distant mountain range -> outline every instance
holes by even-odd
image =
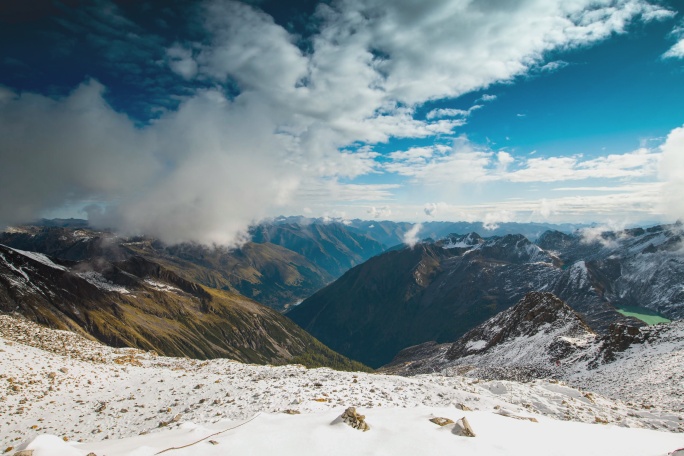
[[[551,231],[543,232],[536,245],[520,234],[483,238],[476,233],[447,236],[443,239],[384,253],[354,268],[286,314],[309,332],[337,351],[374,367],[388,363],[398,351],[406,347],[430,341],[441,343],[454,341],[478,324],[512,306],[531,290],[553,292],[581,314],[593,331],[605,334],[613,322],[637,326],[644,323],[620,313],[629,308],[656,313],[671,319],[682,318],[684,311],[684,257],[680,254],[682,230],[680,224],[651,228],[599,233],[594,237]]]
[[[85,290],[80,302],[63,296],[62,276],[42,274],[58,281],[45,281],[29,300],[13,293],[12,283],[5,281],[4,311],[16,308],[36,320],[83,331],[110,343],[162,347],[160,351],[199,357],[229,356],[269,363],[276,351],[291,360],[304,353],[263,346],[254,353],[226,354],[231,350],[202,338],[205,331],[169,333],[169,340],[154,339],[152,328],[143,336],[143,322],[166,306],[177,309],[169,318],[204,327],[215,303],[227,317],[230,303],[264,304],[279,311],[288,310],[287,317],[335,351],[374,367],[386,365],[401,349],[431,341],[438,343],[452,342],[492,316],[513,306],[530,291],[553,292],[579,313],[592,331],[605,335],[613,323],[638,326],[647,314],[665,321],[684,317],[684,262],[681,255],[682,225],[674,225],[610,232],[548,230],[539,234],[542,224],[502,224],[497,230],[519,229],[535,235],[536,243],[519,233],[484,237],[477,232],[439,236],[439,231],[474,224],[434,222],[422,226],[434,234],[410,249],[400,241],[413,225],[382,221],[330,221],[283,217],[251,228],[252,241],[234,249],[196,244],[167,245],[149,237],[122,237],[105,230],[93,230],[77,219],[45,221],[35,225],[11,228],[0,234],[0,244],[7,245],[5,275],[19,281],[23,269],[12,262],[18,250],[48,255],[51,262],[65,268],[75,296]],[[110,309],[105,319],[118,318],[114,308],[139,308],[137,334],[108,333],[88,320],[78,320],[76,311],[61,321],[62,304],[79,302]],[[268,338],[284,323],[268,312],[269,330],[263,321],[239,318],[238,332],[255,325]],[[100,285],[140,291],[116,294],[115,305],[105,304],[113,290],[92,291]],[[181,291],[151,290],[147,279]],[[55,286],[56,302],[40,298],[48,295]],[[194,309],[190,319],[184,316],[186,307]],[[95,285],[86,279],[103,276]],[[299,329],[287,326],[288,335]],[[30,277],[31,284],[43,279]],[[238,346],[248,346],[244,339]]]
[[[282,310],[306,298],[353,266],[383,251],[385,247],[377,241],[337,223],[302,225],[284,224],[256,226],[251,230],[254,240],[234,249],[196,244],[166,245],[150,237],[120,237],[111,232],[86,228],[76,221],[43,221],[41,225],[15,228],[0,234],[0,243],[27,251],[35,251],[65,260],[80,261],[101,258],[112,261],[121,261],[134,256],[141,256],[159,264],[187,279],[209,287],[230,291],[255,300],[277,310]]]

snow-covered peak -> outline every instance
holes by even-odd
[[[457,248],[464,249],[469,249],[484,243],[484,239],[478,234],[474,232],[463,235],[451,234],[445,238],[441,242],[441,246],[445,249],[453,249]]]

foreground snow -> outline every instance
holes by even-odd
[[[111,349],[67,332],[49,330],[6,316],[0,316],[0,450],[34,449],[34,455],[147,455],[199,441],[196,445],[163,453],[172,455],[253,454],[374,454],[413,455],[420,453],[511,455],[664,455],[684,445],[684,435],[661,431],[678,429],[683,419],[681,415],[638,408],[550,381],[522,383],[424,375],[408,378],[287,366],[278,367],[247,365],[223,359],[206,362],[177,358],[166,358],[130,349]],[[471,438],[454,435],[454,425],[439,427],[428,420],[437,415],[455,420],[466,416],[478,436]],[[355,406],[372,428],[367,432],[359,432],[336,419],[348,406]],[[538,422],[511,418],[502,414],[536,418]]]
[[[395,456],[425,454],[558,456],[565,455],[599,456],[614,455],[629,456],[664,455],[684,444],[684,438],[680,435],[646,430],[584,424],[540,418],[538,423],[508,418],[488,412],[460,412],[451,407],[423,407],[404,409],[378,408],[365,415],[372,428],[367,433],[353,429],[337,419],[341,410],[329,410],[293,416],[282,414],[261,414],[249,422],[222,422],[211,425],[182,424],[178,429],[113,441],[84,444],[69,444],[54,436],[41,435],[25,447],[35,449],[34,456],[50,455],[59,456],[84,456],[90,452],[106,456],[129,455],[142,456],[153,455],[170,448],[179,448],[165,452],[171,455],[334,455],[391,455]],[[452,426],[439,427],[428,420],[436,415],[456,419],[465,415],[478,436],[472,438],[455,435]]]

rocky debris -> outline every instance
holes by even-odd
[[[173,423],[180,421],[182,414],[178,413],[180,414],[176,414],[171,420],[166,421],[162,421],[160,422],[158,427],[164,427],[168,426]]]
[[[21,450],[14,453],[14,456],[33,456],[34,450]]]
[[[124,365],[122,364],[127,364],[135,366],[142,366],[142,364],[138,358],[134,353],[132,353],[123,356],[117,357],[112,361],[117,364]]]
[[[369,425],[365,421],[365,416],[358,414],[355,407],[348,407],[345,411],[340,417],[345,423],[354,428],[359,430],[366,431],[370,430]]]
[[[462,417],[461,419],[457,420],[453,429],[453,433],[460,436],[469,437],[475,437],[476,435],[469,423],[466,417]]]
[[[472,409],[467,406],[466,405],[461,403],[457,403],[456,405],[455,403],[455,407],[460,410],[465,411],[472,411]]]
[[[659,396],[626,404],[593,392],[593,403],[583,392],[557,381],[537,380],[524,384],[502,381],[487,381],[459,376],[434,374],[411,377],[339,372],[328,369],[307,369],[300,365],[266,366],[245,364],[226,359],[206,361],[158,356],[145,352],[134,352],[143,366],[115,364],[114,358],[127,354],[129,350],[107,347],[75,336],[69,345],[82,348],[59,355],[66,332],[51,330],[11,316],[0,316],[16,324],[7,323],[9,327],[30,326],[28,334],[38,334],[34,341],[16,332],[11,333],[16,342],[0,336],[0,449],[17,446],[38,434],[66,436],[72,441],[96,442],[105,439],[118,439],[176,428],[184,422],[206,422],[218,426],[222,420],[241,421],[260,413],[281,413],[286,409],[296,409],[303,414],[325,410],[343,410],[351,404],[364,410],[380,407],[443,407],[451,410],[438,413],[444,417],[459,409],[458,404],[466,404],[474,410],[491,410],[498,404],[519,415],[538,414],[556,419],[593,423],[597,415],[616,425],[684,433],[684,414],[664,407],[665,398]],[[652,389],[654,394],[666,394],[667,388],[684,386],[679,376],[662,376],[665,383]],[[169,422],[178,412],[183,414],[182,420],[158,429],[159,421]],[[39,340],[49,351],[27,346]],[[60,373],[60,367],[68,367],[68,373]],[[69,354],[82,352],[82,359]],[[19,392],[12,392],[12,386],[21,387]],[[684,393],[673,399],[680,403]],[[103,404],[108,405],[99,412],[95,410]],[[423,420],[428,420],[430,411],[426,411]],[[198,384],[204,385],[200,390],[192,389]],[[316,398],[326,398],[326,402],[316,402]]]
[[[454,421],[448,418],[440,417],[435,417],[428,420],[431,422],[441,427],[454,423]]]
[[[300,411],[293,409],[287,409],[283,411],[283,413],[291,415],[296,415],[301,413]]]

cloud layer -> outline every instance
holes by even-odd
[[[653,172],[657,158],[647,150],[586,160],[581,156],[519,160],[508,152],[479,147],[460,137],[453,146],[416,147],[382,156],[371,146],[397,138],[427,138],[452,134],[480,104],[467,110],[437,109],[418,119],[416,109],[426,101],[456,97],[533,71],[559,70],[561,61],[544,62],[549,51],[586,46],[623,31],[632,20],[655,20],[670,13],[644,0],[533,0],[506,2],[342,0],[319,4],[311,21],[314,32],[306,37],[294,35],[257,7],[229,0],[209,0],[194,10],[192,33],[180,33],[159,52],[160,40],[124,17],[114,5],[100,0],[99,29],[91,32],[93,39],[115,43],[106,46],[106,57],[121,61],[117,25],[133,37],[141,56],[154,43],[147,62],[179,86],[174,104],[160,105],[156,117],[141,126],[110,106],[104,85],[88,79],[62,99],[0,88],[0,177],[7,196],[0,203],[0,223],[8,224],[32,220],[48,210],[71,204],[95,203],[88,212],[94,223],[132,233],[148,233],[169,242],[191,241],[236,244],[249,224],[285,209],[300,212],[319,204],[356,199],[378,201],[390,198],[397,185],[354,183],[355,177],[386,172],[427,186],[491,181],[546,182],[559,179],[632,178]],[[377,218],[390,213],[389,207],[376,205],[368,213]],[[144,73],[143,59],[137,59],[135,72]],[[433,216],[437,208],[424,207],[424,213]],[[491,101],[496,97],[486,94],[480,101]]]

